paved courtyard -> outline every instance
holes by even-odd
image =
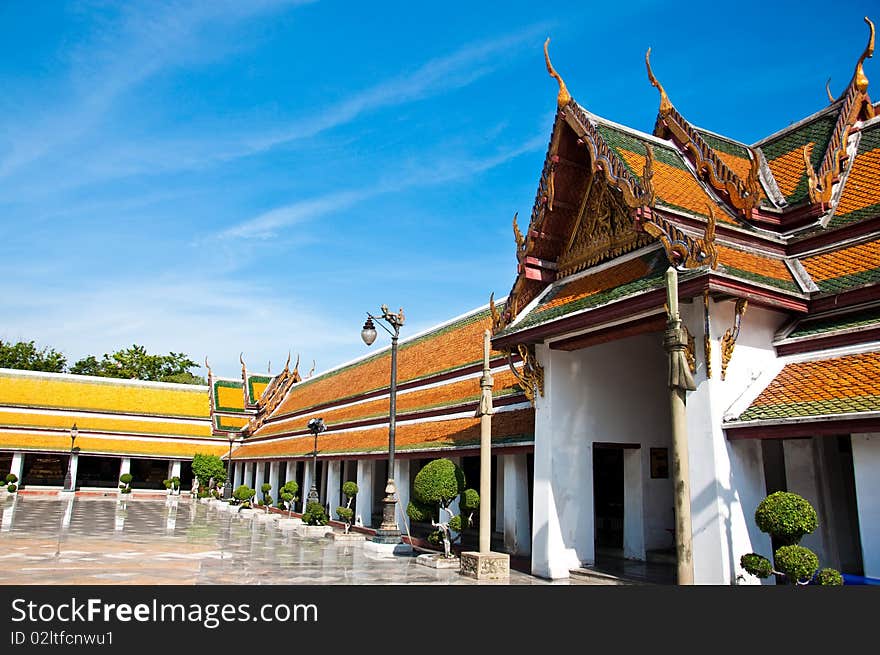
[[[115,498],[83,497],[67,499],[19,495],[3,499],[0,533],[0,584],[343,584],[478,584],[454,570],[437,570],[416,563],[415,557],[376,558],[367,553],[361,543],[347,544],[327,539],[304,539],[278,527],[275,522],[246,518],[183,497],[171,504],[162,499],[134,499],[119,503]],[[551,584],[545,580],[512,570],[508,584]],[[565,579],[552,584],[583,584],[587,581]]]

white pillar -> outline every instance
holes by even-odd
[[[336,517],[336,508],[340,506],[341,502],[340,497],[340,486],[341,464],[339,460],[326,462],[327,472],[327,477],[326,502],[328,509],[328,513],[335,521]]]
[[[816,452],[812,437],[801,439],[783,439],[783,447],[787,490],[803,497],[813,506],[817,513],[819,526],[812,534],[804,535],[800,544],[814,551],[819,558],[820,565],[830,560],[829,547],[825,526],[829,525],[828,514],[824,511],[824,504],[820,479],[816,464]]]
[[[880,578],[880,433],[851,435],[854,475],[864,575],[868,577]]]
[[[311,489],[312,479],[312,463],[310,459],[309,461],[303,461],[303,487],[300,496],[302,500],[302,510],[305,511],[308,500],[308,496]]]
[[[279,499],[279,474],[280,462],[276,461],[272,461],[270,464],[269,475],[268,481],[271,486],[270,494],[274,500]]]
[[[624,480],[624,506],[623,549],[625,558],[644,561],[646,557],[643,499],[643,479],[642,464],[643,448],[634,449],[630,448],[623,451]]]
[[[318,486],[319,498],[326,506],[327,492],[328,466],[328,461],[319,462],[320,470],[320,478]]]
[[[243,484],[243,479],[244,463],[241,461],[234,461],[233,472],[233,491]]]
[[[528,497],[527,463],[525,454],[498,455],[498,466],[497,479],[502,481],[503,494],[504,501],[503,514],[504,549],[510,554],[521,555],[529,554],[531,549],[531,532]]]
[[[285,475],[285,481],[296,481],[296,462],[293,460],[289,460],[286,462]],[[296,493],[299,495],[299,492]]]
[[[121,460],[120,465],[119,477],[127,473],[130,473],[131,467],[131,459],[127,457],[123,457]]]
[[[360,517],[365,527],[371,527],[372,519],[373,491],[373,460],[359,460],[357,463],[357,476],[356,483],[359,490],[355,500],[356,508],[356,517]]]
[[[253,468],[254,464],[251,460],[244,463],[244,468],[242,484],[250,488],[253,488],[252,484],[253,478]]]
[[[259,460],[255,462],[256,474],[254,488],[256,490],[255,501],[259,501],[262,500],[263,496],[261,488],[263,483],[265,482],[265,461]]]
[[[494,493],[495,519],[494,531],[500,533],[505,533],[505,482],[504,455],[495,456],[496,464],[496,473]],[[530,546],[525,547],[526,552],[530,551]]]
[[[172,478],[176,477],[180,477],[181,471],[181,460],[173,460],[171,463],[171,468],[170,477]]]
[[[396,520],[401,533],[406,534],[406,529],[404,523],[408,524],[409,520],[406,514],[406,510],[410,499],[410,460],[406,459],[395,459],[394,468],[394,479],[398,497],[397,512]]]
[[[10,470],[11,473],[17,476],[18,480],[17,484],[20,486],[22,484],[24,460],[24,453],[20,451],[15,451],[13,454]]]
[[[78,457],[78,453],[71,453],[69,466],[71,475],[71,489],[75,490],[77,485]]]

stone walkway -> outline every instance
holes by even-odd
[[[0,584],[315,584],[319,585],[356,584],[479,584],[453,570],[438,570],[417,564],[414,555],[380,559],[367,553],[361,543],[346,544],[327,538],[306,540],[276,526],[274,522],[242,517],[183,497],[170,504],[166,499],[133,499],[118,503],[115,498],[83,497],[64,499],[16,494],[3,500],[0,528]],[[508,584],[597,584],[593,581],[575,580],[548,581],[512,570]]]

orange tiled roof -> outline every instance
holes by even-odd
[[[801,260],[804,267],[822,291],[837,292],[850,288],[880,281],[880,238],[875,240],[812,256]]]
[[[439,407],[466,403],[478,400],[480,392],[480,381],[479,376],[446,384],[397,394],[397,415]],[[371,418],[388,417],[390,409],[389,398],[385,397],[339,408],[330,408],[314,413],[324,419],[326,426]],[[285,421],[281,421],[265,424],[256,432],[254,436],[266,436],[304,430],[311,415],[305,415]],[[493,374],[495,396],[508,395],[521,392],[516,379],[510,370],[504,370]]]
[[[722,245],[716,244],[719,262],[729,272],[756,281],[793,291],[801,291],[788,268],[782,260],[754,252],[741,250]]]
[[[481,361],[483,331],[491,328],[491,317],[487,309],[470,315],[451,325],[439,328],[414,340],[401,342],[398,353],[398,382],[402,383]],[[292,414],[316,405],[355,397],[367,392],[388,387],[390,378],[390,349],[376,355],[296,385],[272,416],[276,417]]]
[[[154,439],[115,439],[80,435],[77,439],[76,444],[82,454],[97,453],[108,453],[124,455],[153,455],[157,456],[190,458],[197,453],[221,455],[228,451],[228,444],[221,440],[207,441],[200,443],[189,443],[182,440],[159,441]],[[38,450],[68,453],[70,449],[70,437],[66,434],[31,434],[15,432],[0,429],[0,449]]]
[[[845,181],[840,199],[829,227],[835,227],[861,219],[880,215],[880,124],[875,124],[862,132],[857,154]]]
[[[480,433],[480,419],[472,418],[456,419],[397,424],[395,444],[397,450],[428,450],[441,448],[479,445]],[[387,426],[373,428],[335,432],[328,430],[319,437],[318,446],[319,455],[388,451],[388,430]],[[248,443],[233,451],[233,459],[306,456],[313,451],[314,441],[310,435],[264,442]],[[494,414],[492,421],[492,443],[498,445],[505,442],[532,441],[534,434],[534,409],[528,408]]]
[[[744,413],[738,417],[738,421],[784,419],[836,414],[880,411],[880,352],[870,352],[814,361],[787,364]]]

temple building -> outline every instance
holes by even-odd
[[[674,557],[675,507],[665,281],[670,266],[677,270],[681,317],[687,336],[686,362],[695,387],[685,395],[694,581],[703,584],[755,583],[738,565],[743,553],[771,553],[771,540],[754,525],[754,509],[768,493],[783,489],[807,497],[819,514],[819,529],[802,542],[819,554],[821,564],[855,575],[880,578],[880,121],[862,65],[874,52],[874,26],[868,19],[869,40],[844,91],[815,113],[750,145],[693,125],[678,111],[646,58],[648,81],[660,92],[659,110],[652,131],[640,131],[597,116],[573,99],[545,49],[547,69],[558,85],[557,108],[534,206],[524,231],[513,216],[516,263],[508,296],[400,341],[398,358],[395,467],[388,471],[391,353],[389,346],[317,375],[299,375],[299,358],[276,375],[249,373],[243,360],[240,378],[218,378],[208,366],[208,387],[0,370],[0,467],[16,472],[24,489],[61,487],[69,458],[76,458],[75,477],[80,488],[115,486],[120,472],[132,471],[136,490],[189,470],[180,464],[198,452],[228,456],[234,486],[271,484],[273,498],[288,479],[299,482],[298,512],[313,481],[328,511],[342,504],[342,484],[357,482],[356,524],[364,529],[378,528],[386,480],[396,481],[401,530],[418,530],[404,518],[413,478],[425,462],[441,456],[457,461],[474,489],[479,486],[480,388],[484,331],[491,331],[493,388],[491,511],[495,548],[530,559],[533,574],[561,579],[608,556],[646,562]],[[327,429],[315,439],[307,424],[321,417]],[[74,422],[79,430],[74,450],[69,435]]]

